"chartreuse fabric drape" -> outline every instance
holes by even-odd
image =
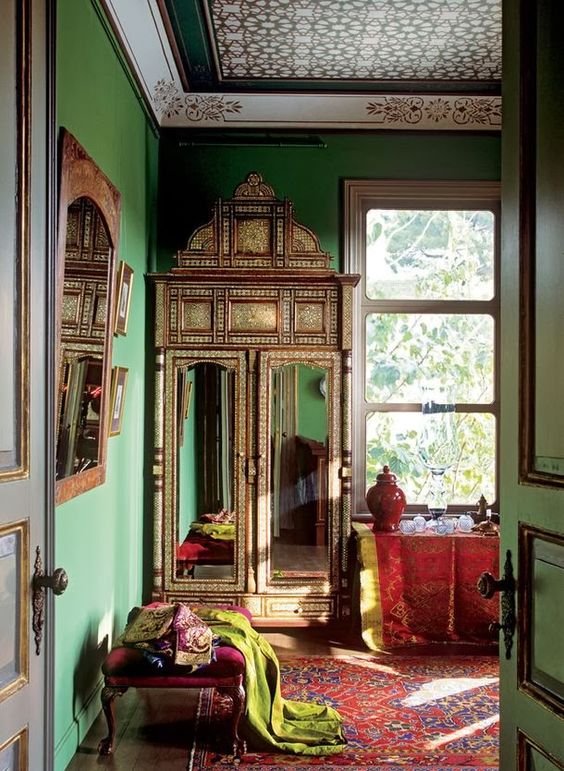
[[[223,642],[236,648],[244,655],[246,663],[245,685],[246,695],[245,731],[253,749],[276,750],[297,754],[322,756],[341,752],[346,744],[340,715],[333,707],[286,700],[282,697],[280,687],[280,672],[277,658],[268,641],[253,628],[245,616],[236,612],[199,607],[194,610],[200,618],[208,623]]]

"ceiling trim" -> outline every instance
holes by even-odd
[[[370,92],[313,94],[309,93],[204,93],[188,91],[185,75],[181,73],[161,13],[163,6],[162,0],[145,0],[135,3],[130,0],[102,0],[104,8],[150,111],[161,127],[188,128],[218,128],[305,129],[406,130],[498,131],[501,127],[501,97],[489,95],[431,93],[403,94]]]
[[[181,127],[262,128],[330,129],[341,128],[364,129],[438,130],[473,131],[480,130],[495,131],[501,129],[501,97],[436,95],[369,94],[323,95],[301,94],[231,94],[187,93],[180,91],[174,83],[161,81],[155,85],[154,104],[161,126],[177,128]]]

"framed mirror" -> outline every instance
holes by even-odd
[[[241,578],[244,562],[243,550],[245,518],[245,479],[244,468],[246,433],[245,393],[246,388],[242,358],[224,357],[219,353],[213,356],[175,357],[170,371],[174,413],[172,431],[175,441],[171,443],[173,477],[170,481],[172,489],[172,522],[167,526],[174,584],[190,582],[190,586],[209,582],[232,583]]]
[[[264,448],[266,476],[262,498],[264,502],[262,515],[265,541],[268,545],[265,561],[264,579],[269,586],[290,585],[294,582],[329,580],[334,566],[335,534],[339,532],[335,518],[339,516],[338,497],[334,469],[340,443],[337,419],[340,411],[334,375],[339,364],[332,353],[310,356],[306,353],[284,354],[272,352],[264,355],[260,374],[266,382],[266,400],[264,404],[268,417],[268,440]]]
[[[119,238],[120,194],[72,135],[63,129],[61,137],[61,151],[56,282],[57,296],[56,317],[59,358],[56,413],[56,504],[61,503],[104,482],[105,478],[110,388],[116,252]]]

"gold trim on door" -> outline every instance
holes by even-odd
[[[16,157],[13,162],[16,186],[15,231],[16,237],[15,254],[6,257],[16,268],[14,279],[14,329],[7,332],[14,337],[16,345],[13,365],[15,378],[14,401],[15,446],[11,463],[4,467],[0,461],[0,482],[26,478],[29,474],[29,280],[30,240],[29,222],[30,218],[30,155],[31,133],[30,98],[31,80],[30,14],[30,1],[15,3],[16,15],[16,46],[17,54],[14,90],[18,99],[15,106],[16,128]]]
[[[29,605],[29,519],[0,525],[0,541],[10,535],[16,535],[17,546],[15,550],[16,562],[16,579],[14,591],[16,596],[15,622],[14,626],[17,631],[16,646],[14,662],[15,677],[0,687],[0,702],[17,691],[29,682],[29,627],[28,623]],[[3,558],[0,551],[0,580],[3,579],[1,564]],[[2,623],[5,630],[10,628],[10,623]],[[1,648],[5,650],[4,642],[0,636]]]
[[[14,745],[18,744],[18,767],[13,771],[28,771],[28,727],[26,726],[12,736],[1,745],[0,746],[0,754]]]

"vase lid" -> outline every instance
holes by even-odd
[[[396,484],[397,478],[395,474],[390,471],[389,465],[384,465],[383,469],[383,473],[377,474],[377,483]]]

